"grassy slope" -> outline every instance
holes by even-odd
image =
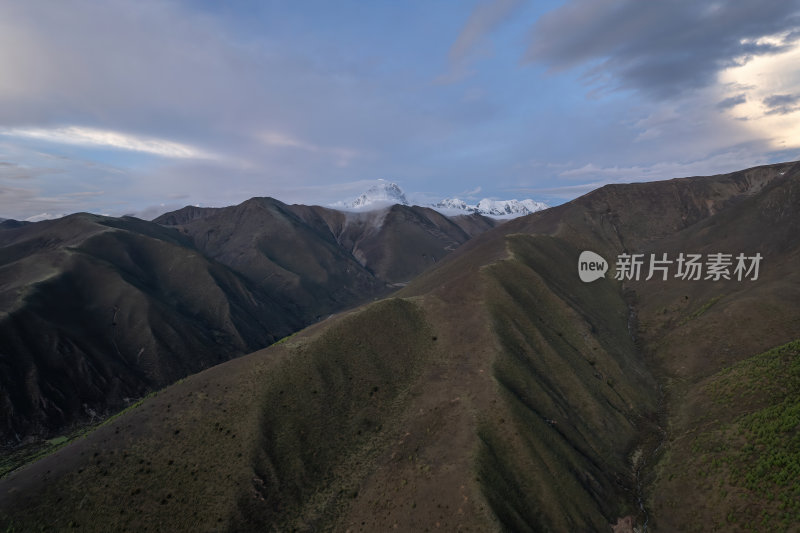
[[[661,494],[656,509],[662,529],[696,531],[796,531],[800,523],[800,445],[800,341],[796,341],[750,357],[707,378],[690,401],[703,406],[703,413],[671,439],[671,446],[660,466]],[[686,507],[677,495],[691,486],[694,504]],[[680,458],[681,468],[674,468],[674,458]]]
[[[759,523],[763,512],[773,513],[771,500],[779,498],[779,492],[750,493],[742,499],[728,497],[731,491],[717,481],[697,480],[691,470],[685,483],[676,483],[675,478],[698,466],[698,452],[711,461],[721,462],[731,450],[741,451],[746,444],[741,438],[732,438],[722,448],[694,449],[686,443],[687,436],[708,430],[713,434],[735,420],[727,416],[751,410],[754,398],[735,394],[724,409],[715,406],[705,386],[721,372],[777,345],[781,345],[800,336],[800,285],[796,268],[800,254],[796,237],[800,224],[796,207],[800,197],[800,181],[795,170],[761,188],[759,194],[741,199],[729,208],[656,244],[652,250],[676,255],[680,252],[762,253],[763,259],[759,280],[639,282],[630,285],[636,291],[643,351],[653,360],[664,389],[669,416],[665,430],[664,452],[654,473],[650,490],[650,504],[654,511],[653,525],[656,531],[707,530],[717,526],[722,531],[738,527],[745,523]],[[727,515],[738,516],[736,524],[727,524]],[[711,424],[705,429],[698,420],[705,420]],[[780,530],[780,521],[772,524]]]
[[[359,313],[356,318],[324,332],[312,342],[286,341],[294,356],[273,374],[261,397],[260,434],[253,453],[254,477],[251,492],[243,494],[239,501],[238,527],[245,529],[273,526],[281,530],[304,526],[310,528],[325,527],[337,519],[359,493],[359,483],[374,465],[375,456],[398,432],[395,421],[402,410],[411,383],[431,354],[435,342],[420,307],[406,300],[394,299],[376,304]],[[367,330],[375,335],[362,335]]]
[[[499,289],[490,300],[495,329],[502,349],[493,367],[514,432],[501,422],[489,421],[482,427],[481,469],[487,480],[483,489],[502,523],[511,531],[571,531],[602,530],[622,516],[637,515],[631,454],[650,413],[655,410],[655,384],[644,367],[627,332],[628,309],[617,288],[612,282],[575,286],[572,271],[565,268],[579,253],[558,238],[512,235],[508,244],[516,260],[500,262],[487,270]]]

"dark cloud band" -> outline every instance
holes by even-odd
[[[599,80],[612,88],[635,89],[659,97],[675,97],[687,91],[713,84],[720,69],[746,62],[754,56],[782,52],[795,40],[800,26],[800,0],[767,0],[758,2],[677,0],[658,2],[644,2],[637,0],[571,0],[559,8],[543,16],[534,24],[526,57],[528,61],[545,63],[554,71],[589,65],[592,80]],[[783,36],[775,39],[763,40],[767,36]]]

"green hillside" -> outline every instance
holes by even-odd
[[[704,382],[700,396],[694,400],[705,405],[705,413],[672,439],[672,443],[658,468],[661,489],[656,512],[660,522],[694,524],[687,529],[695,531],[794,531],[800,523],[800,449],[800,341],[795,341],[747,359],[713,375]],[[682,498],[675,496],[691,485],[695,503],[690,509],[677,504]]]

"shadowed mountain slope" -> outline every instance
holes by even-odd
[[[341,308],[356,304],[373,295],[385,293],[385,283],[377,279],[336,243],[330,235],[325,235],[301,219],[284,204],[270,198],[253,198],[239,205],[225,208],[200,210],[190,207],[156,218],[155,223],[184,222],[173,226],[186,235],[202,253],[240,273],[269,292],[281,294],[296,304],[296,312],[303,315],[307,323]]]
[[[786,163],[720,176],[606,187],[563,206],[509,222],[471,240],[390,298],[323,321],[265,350],[225,363],[174,385],[78,441],[0,481],[0,524],[23,529],[76,527],[88,531],[194,530],[359,531],[609,531],[648,525],[648,530],[707,529],[730,516],[728,531],[757,520],[789,530],[797,521],[778,507],[794,490],[774,464],[763,470],[751,449],[784,450],[787,472],[800,453],[794,446],[792,418],[782,419],[781,405],[793,412],[795,345],[769,352],[772,347],[800,338],[796,232],[800,166]],[[758,280],[694,281],[676,279],[621,282],[613,279],[614,257],[621,253],[762,253],[764,260]],[[576,274],[579,252],[589,249],[604,255],[613,265],[606,278],[583,284]],[[720,466],[709,481],[699,479],[716,458],[723,462],[732,448],[753,469],[742,474]],[[715,443],[741,426],[745,432],[722,451]],[[722,398],[724,410],[707,407],[714,394]],[[689,463],[700,467],[685,479],[679,477]],[[714,492],[720,479],[730,490],[725,496]],[[753,394],[752,388],[770,385],[769,395]]]
[[[10,219],[3,219],[0,223],[0,230],[5,229],[12,229],[29,224],[30,222],[21,221]]]
[[[34,435],[48,436],[72,423],[102,417],[152,390],[163,387],[181,377],[271,343],[303,325],[300,315],[292,312],[291,303],[278,298],[220,264],[207,259],[179,232],[135,219],[116,219],[77,213],[59,220],[27,225],[1,232],[0,297],[0,402],[3,414],[0,435],[3,443]]]
[[[297,212],[305,214],[304,219],[310,218],[306,213],[310,210],[323,221],[338,243],[352,254],[362,264],[380,278],[393,283],[405,283],[473,237],[495,226],[498,221],[479,215],[462,215],[447,217],[430,208],[398,205],[378,210],[363,212],[343,212],[317,207],[292,206]]]

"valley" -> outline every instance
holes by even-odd
[[[59,450],[0,479],[0,526],[9,530],[152,531],[617,531],[795,530],[800,522],[795,483],[798,463],[797,365],[800,334],[800,247],[800,163],[782,163],[721,175],[602,187],[568,203],[499,224],[478,216],[449,218],[429,209],[397,205],[378,211],[351,213],[257,198],[225,209],[184,208],[149,222],[84,215],[3,230],[3,337],[14,341],[2,352],[4,407],[10,414],[5,440],[22,431],[51,438],[80,418],[81,405],[63,399],[73,383],[87,388],[79,397],[151,396]],[[622,253],[677,254],[760,253],[764,259],[757,280],[614,279],[615,259]],[[586,284],[578,278],[578,256],[589,249],[611,265],[605,277]],[[140,362],[133,347],[148,344]]]

